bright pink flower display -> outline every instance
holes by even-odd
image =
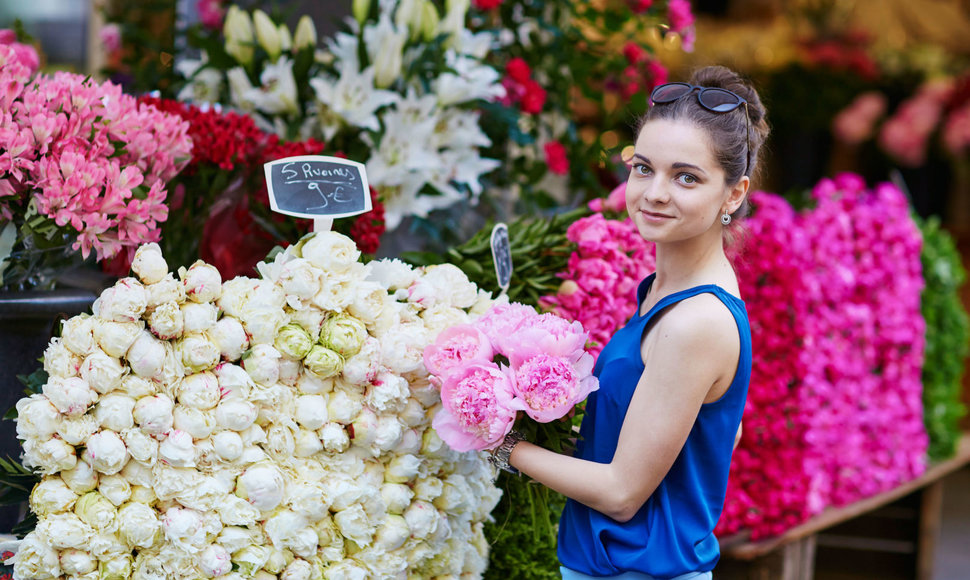
[[[919,475],[925,469],[928,440],[923,422],[921,375],[925,325],[920,312],[920,293],[923,285],[920,261],[921,239],[903,192],[886,183],[870,188],[858,175],[844,174],[820,182],[812,192],[816,207],[798,212],[777,195],[757,191],[750,196],[755,214],[744,222],[744,251],[730,250],[750,319],[754,361],[741,443],[733,458],[726,503],[716,532],[722,536],[745,529],[756,539],[780,534],[830,506],[840,506],[885,491]],[[546,297],[544,303],[565,317],[582,322],[594,341],[604,344],[636,309],[635,285],[653,269],[652,249],[628,223],[596,214],[573,224],[567,235],[577,245],[558,295]],[[590,206],[596,211],[618,211],[622,206],[621,188]]]

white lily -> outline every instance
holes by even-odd
[[[319,77],[310,80],[318,101],[330,112],[349,125],[378,132],[380,126],[376,113],[379,108],[399,102],[400,96],[396,93],[374,88],[374,79],[375,71],[372,66],[359,73],[354,73],[345,69],[337,80]],[[325,138],[330,139],[340,127],[324,124],[323,129]]]

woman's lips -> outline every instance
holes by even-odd
[[[641,210],[640,214],[648,221],[653,222],[661,222],[674,217],[666,214],[665,214]]]

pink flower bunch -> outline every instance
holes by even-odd
[[[844,505],[891,488],[923,472],[928,441],[922,419],[921,387],[924,323],[920,313],[920,236],[903,193],[888,183],[870,189],[858,175],[846,174],[822,181],[812,190],[817,207],[797,214],[782,198],[761,192],[751,195],[756,212],[747,222],[746,251],[735,263],[750,318],[755,359],[744,421],[744,436],[733,460],[727,500],[717,531],[723,535],[747,528],[755,539],[776,535],[830,506]]]
[[[29,68],[19,62],[10,46],[0,44],[0,186],[0,213],[6,220],[35,211],[72,233],[73,247],[87,257],[94,248],[99,260],[113,256],[123,249],[159,239],[159,225],[167,216],[165,184],[190,160],[191,142],[187,135],[188,124],[177,117],[161,113],[152,106],[140,105],[134,97],[123,94],[120,87],[109,83],[99,84],[82,76],[61,72],[31,78]]]
[[[222,28],[226,12],[226,8],[224,0],[197,0],[197,10],[200,23],[206,28],[212,30],[218,30]]]
[[[9,47],[12,51],[12,58],[21,65],[27,68],[30,74],[36,72],[39,67],[40,61],[39,56],[35,48],[30,45],[18,42],[16,34],[12,29],[0,29],[0,45]],[[11,58],[9,55],[0,58]]]
[[[868,91],[857,96],[850,105],[838,113],[833,120],[832,130],[835,136],[842,142],[853,145],[861,143],[872,137],[877,123],[886,112],[888,107],[888,101],[885,95],[877,91]]]
[[[669,0],[668,5],[668,16],[670,23],[671,30],[681,35],[682,39],[682,47],[687,52],[692,52],[696,38],[696,34],[694,26],[695,18],[691,10],[691,5],[689,0]]]
[[[966,156],[970,151],[970,100],[961,106],[952,111],[947,118],[944,125],[942,137],[945,148],[953,155],[959,157]]]
[[[433,420],[433,426],[448,445],[458,451],[480,450],[495,447],[511,429],[521,410],[534,422],[547,423],[564,417],[598,387],[598,380],[592,375],[593,357],[584,350],[587,334],[580,323],[568,321],[551,313],[539,314],[531,307],[516,303],[500,303],[493,306],[474,323],[453,326],[441,332],[435,342],[424,350],[424,362],[433,383],[440,387],[442,407]]]
[[[615,331],[623,325],[636,308],[636,289],[639,283],[655,266],[653,244],[642,239],[631,219],[608,219],[599,212],[572,223],[567,232],[567,238],[576,244],[576,251],[569,257],[567,270],[559,274],[564,280],[556,295],[543,297],[541,305],[567,319],[579,321],[590,334],[591,344],[588,350],[597,356]],[[625,183],[614,191],[606,201],[596,200],[589,206],[595,211],[606,209],[616,210],[624,206]]]
[[[945,107],[952,93],[953,86],[951,81],[943,80],[925,83],[915,95],[902,103],[895,112],[883,125],[878,136],[878,141],[881,147],[900,164],[910,167],[922,165],[926,159],[929,139],[942,118]]]

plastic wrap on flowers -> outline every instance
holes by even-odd
[[[466,575],[479,578],[488,563],[482,525],[501,494],[492,483],[493,472],[479,453],[456,453],[444,445],[430,425],[440,400],[422,365],[422,352],[444,327],[470,321],[492,301],[452,265],[415,269],[395,260],[363,264],[351,239],[328,231],[309,236],[259,267],[262,279],[239,277],[223,282],[216,268],[199,261],[173,275],[155,244],[140,247],[131,267],[137,277],[123,279],[100,295],[91,314],[70,319],[44,355],[49,378],[42,391],[18,402],[18,436],[23,439],[24,463],[43,475],[29,501],[39,523],[20,545],[13,570],[16,578],[82,577],[117,578],[404,578]]]

